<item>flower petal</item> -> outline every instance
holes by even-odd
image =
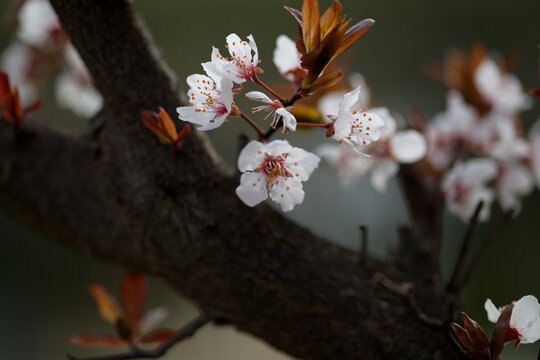
[[[410,164],[422,159],[426,155],[427,145],[424,136],[415,130],[405,130],[397,133],[390,141],[390,151],[396,160],[401,163]]]
[[[488,320],[493,323],[496,323],[501,313],[493,303],[492,300],[488,298],[485,303],[484,307],[487,313]]]
[[[389,179],[398,173],[399,168],[398,164],[394,161],[390,160],[382,160],[376,162],[371,174],[371,183],[374,188],[381,193],[386,191]]]
[[[263,154],[266,152],[265,145],[258,141],[253,140],[244,147],[240,153],[237,161],[237,165],[240,172],[255,171],[259,167],[263,160],[265,155]]]
[[[94,284],[89,287],[90,294],[94,297],[97,304],[99,312],[102,318],[111,324],[116,325],[119,320],[123,317],[122,311],[117,302],[115,298],[102,286],[98,284]]]
[[[284,108],[282,107],[275,110],[276,113],[282,116],[283,126],[285,128],[291,131],[295,131],[296,129],[297,122],[295,117],[288,111]]]
[[[304,196],[305,194],[302,188],[302,184],[295,179],[290,177],[284,179],[272,187],[270,194],[271,199],[277,203],[280,204],[282,211],[286,212],[293,210],[294,206],[303,202]]]
[[[514,304],[514,308],[510,320],[510,325],[518,331],[521,336],[521,343],[525,344],[529,343],[533,343],[540,339],[540,305],[536,297],[528,295],[523,297]]]
[[[269,104],[272,103],[272,100],[265,94],[259,91],[251,91],[245,94],[245,96],[250,100],[258,101]]]
[[[125,313],[125,318],[128,326],[132,331],[133,333],[137,333],[139,329],[139,322],[142,316],[147,290],[146,282],[140,274],[136,273],[127,273],[124,277],[121,284],[121,298]]]
[[[251,207],[256,205],[265,200],[268,196],[265,180],[265,176],[263,174],[256,172],[246,172],[241,175],[240,181],[240,185],[236,189],[236,193],[239,198],[247,205]]]

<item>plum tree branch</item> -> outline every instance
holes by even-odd
[[[174,80],[161,59],[131,1],[123,0],[51,0],[63,25],[84,60],[105,100],[100,129],[91,136],[80,138],[41,128],[24,127],[21,142],[10,138],[10,128],[0,125],[0,159],[5,166],[0,187],[0,205],[2,210],[52,239],[80,251],[165,278],[175,289],[196,303],[203,312],[226,320],[239,329],[260,337],[277,348],[299,358],[384,359],[395,358],[428,359],[453,359],[456,349],[445,328],[434,329],[419,318],[409,303],[414,302],[426,316],[446,320],[448,303],[454,300],[436,273],[423,271],[432,268],[436,225],[416,211],[417,230],[402,237],[406,243],[400,253],[399,261],[384,263],[367,256],[360,267],[357,255],[311,233],[264,205],[248,209],[234,194],[237,179],[232,171],[223,165],[203,135],[195,131],[184,142],[180,151],[174,153],[143,126],[140,120],[141,109],[155,110],[159,105],[171,112],[181,103]],[[380,274],[396,283],[411,283],[410,301],[404,302],[402,296],[377,284],[372,274]]]

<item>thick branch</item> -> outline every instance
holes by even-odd
[[[105,99],[105,123],[99,135],[90,141],[46,133],[37,133],[21,144],[12,142],[2,147],[0,157],[9,159],[15,170],[6,185],[0,188],[3,209],[44,233],[76,248],[140,270],[160,275],[201,307],[205,313],[228,320],[240,329],[260,337],[281,350],[300,358],[319,359],[339,358],[344,359],[432,358],[453,359],[453,350],[445,327],[436,328],[416,317],[419,309],[432,315],[435,309],[446,309],[444,285],[434,281],[412,291],[417,299],[430,299],[413,309],[404,297],[372,280],[374,274],[379,273],[396,283],[408,282],[416,274],[367,258],[362,268],[354,254],[316,236],[263,205],[253,209],[242,204],[233,193],[238,181],[218,161],[200,134],[190,135],[177,155],[161,144],[140,122],[140,110],[163,106],[171,112],[180,103],[172,80],[157,57],[143,26],[127,0],[51,0],[63,24],[86,63]]]

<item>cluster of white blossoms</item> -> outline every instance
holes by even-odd
[[[434,171],[443,174],[442,186],[449,211],[464,220],[471,217],[477,204],[481,199],[485,206],[480,216],[481,220],[488,220],[491,205],[496,198],[503,209],[519,211],[521,206],[521,198],[533,191],[535,183],[540,184],[540,173],[538,169],[538,144],[540,140],[538,132],[539,125],[534,126],[528,138],[524,135],[519,113],[529,108],[532,100],[515,76],[506,72],[490,57],[485,56],[474,70],[472,81],[472,89],[467,89],[470,98],[466,101],[463,89],[450,89],[447,96],[447,110],[436,115],[425,130],[428,143],[427,161]],[[476,94],[474,99],[470,93]]]
[[[318,106],[320,112],[331,118],[337,115],[338,120],[345,106],[349,106],[356,121],[363,120],[356,129],[357,131],[356,138],[351,138],[345,134],[338,134],[337,129],[334,137],[338,140],[347,143],[354,139],[356,144],[367,145],[361,148],[362,154],[346,144],[323,144],[315,151],[335,169],[342,183],[346,186],[350,186],[356,183],[361,177],[369,175],[371,183],[377,191],[382,192],[386,190],[389,180],[398,173],[400,164],[410,164],[420,160],[426,155],[426,140],[420,132],[412,129],[406,129],[398,130],[398,122],[388,109],[383,107],[376,107],[365,110],[371,103],[371,93],[362,75],[353,72],[349,79],[350,86],[357,89],[347,95],[342,91],[329,92],[319,99]],[[355,101],[352,105],[346,101],[341,102],[344,97]],[[336,119],[335,129],[338,122]]]
[[[56,80],[55,89],[56,99],[59,105],[74,112],[79,116],[86,118],[94,116],[100,109],[103,101],[101,96],[93,86],[89,73],[74,47],[69,41],[53,9],[48,0],[26,0],[18,11],[18,21],[17,38],[4,51],[0,62],[0,66],[9,76],[12,83],[16,84],[23,104],[28,104],[37,99],[40,86],[47,72],[55,69],[48,68],[53,64],[57,65],[60,71]]]
[[[259,80],[258,75],[263,72],[258,66],[260,62],[257,47],[253,36],[249,35],[246,42],[235,34],[230,34],[226,39],[229,56],[224,57],[216,47],[212,48],[211,61],[201,64],[207,75],[190,75],[187,79],[189,89],[187,93],[189,105],[177,108],[179,119],[195,124],[203,131],[215,129],[220,126],[230,117],[242,117],[255,126],[235,104],[234,98],[242,92],[244,83],[255,83],[262,86],[266,92],[250,91],[244,95],[249,99],[263,104],[251,108],[251,114],[263,112],[266,119],[270,119],[269,125],[274,129],[281,125],[284,133],[296,131],[298,123],[292,112],[294,105],[289,105]],[[318,165],[320,160],[318,156],[291,145],[285,140],[276,140],[267,142],[259,130],[259,136],[262,142],[252,141],[242,151],[238,159],[238,167],[242,174],[236,193],[243,202],[249,206],[254,206],[269,197],[281,206],[283,211],[290,211],[305,198],[302,183],[307,180]],[[381,137],[381,129],[385,123],[379,110],[367,112],[362,105],[364,94],[359,86],[350,92],[340,94],[336,112],[328,114],[328,123],[318,125],[326,128],[331,136],[340,143],[358,156],[366,158],[361,152]],[[297,86],[307,72],[302,66],[301,57],[293,41],[282,34],[276,42],[277,46],[273,56],[274,62],[282,76]],[[403,146],[403,142],[398,137],[391,145],[393,150]]]
[[[534,343],[540,339],[540,305],[536,297],[529,295],[523,297],[519,300],[513,303],[514,304],[509,324],[510,329],[514,338],[509,338],[510,332],[507,333],[508,340],[516,340],[516,348],[520,343],[525,344]],[[504,308],[497,308],[490,299],[487,299],[484,305],[489,321],[496,323],[503,309]]]

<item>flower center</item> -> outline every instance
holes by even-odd
[[[266,179],[266,183],[268,187],[278,184],[281,177],[292,177],[292,174],[286,169],[285,161],[289,154],[285,153],[277,156],[272,156],[266,153],[263,161],[257,171],[263,173]]]

